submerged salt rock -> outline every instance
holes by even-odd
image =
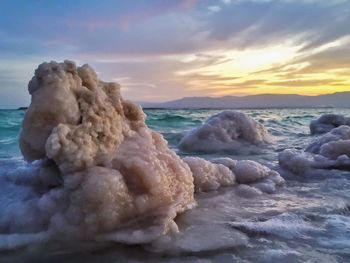
[[[350,140],[340,140],[338,141],[333,141],[326,143],[325,144],[321,146],[320,151],[319,153],[323,156],[324,156],[331,159],[336,159],[340,156],[346,155],[344,156],[350,156]]]
[[[33,190],[41,199],[31,201],[32,211],[41,211],[45,214],[38,213],[38,221],[41,216],[45,222],[37,226],[34,220],[28,230],[32,230],[46,232],[58,239],[71,239],[76,238],[124,241],[130,243],[149,242],[168,231],[176,231],[175,215],[194,206],[194,187],[192,174],[187,164],[183,161],[171,150],[161,135],[149,129],[145,123],[145,116],[140,107],[121,97],[118,84],[101,82],[92,68],[87,65],[77,68],[73,62],[66,61],[62,63],[51,62],[40,65],[29,85],[29,89],[32,96],[32,102],[24,118],[20,141],[22,151],[25,158],[29,161],[48,158],[52,168],[40,166],[38,174],[46,173],[60,178],[60,183],[53,188],[46,186],[39,189],[33,186]]]
[[[285,150],[279,154],[279,165],[284,173],[290,173],[293,175],[319,177],[330,176],[331,172],[328,171],[332,169],[345,170],[345,171],[350,170],[350,127],[348,126],[342,125],[317,138],[306,147],[305,151]]]
[[[320,153],[324,150],[321,149],[324,147],[329,147],[325,145],[333,144],[331,143],[340,141],[340,145],[342,141],[350,140],[350,127],[343,125],[339,127],[334,129],[318,138],[313,141],[306,149],[307,152],[316,153],[316,154]]]
[[[254,187],[248,185],[242,184],[238,186],[236,190],[236,194],[241,197],[246,198],[256,198],[258,196],[263,194],[262,191]]]
[[[310,130],[311,134],[319,134],[328,132],[337,127],[344,125],[350,126],[350,118],[342,115],[332,114],[325,114],[315,120],[312,120],[310,124]]]
[[[301,151],[287,149],[278,154],[278,158],[280,167],[292,173],[297,175],[301,175],[305,174],[311,170],[312,169],[321,169],[326,166],[326,163],[327,159],[325,158],[322,160],[325,162],[316,162],[314,158],[315,156],[316,155],[310,153]]]
[[[306,147],[305,152],[293,150],[285,150],[279,154],[279,165],[282,170],[280,171],[287,176],[291,175],[291,176],[295,175],[309,177],[328,177],[333,174],[330,170],[338,169],[347,171],[350,170],[350,127],[346,125],[342,125],[316,138]],[[344,119],[344,117],[339,115],[323,115],[320,119],[323,123],[327,123],[327,129],[331,127],[332,120],[338,120],[337,124],[342,123]],[[320,127],[325,127],[321,125]]]
[[[265,127],[244,113],[236,111],[228,111],[228,110],[212,116],[201,126],[193,130],[183,137],[178,146],[181,150],[189,152],[206,152],[229,151],[243,151],[245,146],[250,145],[258,145],[272,142],[271,138],[268,133]]]
[[[237,181],[240,183],[252,183],[268,176],[268,172],[271,171],[266,167],[256,162],[249,160],[241,160],[243,161],[238,161],[236,166],[233,169],[236,175]]]

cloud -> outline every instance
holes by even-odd
[[[235,3],[225,7],[221,13],[207,20],[207,26],[210,31],[210,38],[220,40],[228,41],[237,48],[243,48],[261,46],[289,39],[301,43],[305,43],[305,48],[314,48],[330,41],[341,37],[350,33],[350,27],[348,26],[350,18],[350,1],[327,1],[323,2],[319,1],[235,1]]]
[[[335,80],[333,79],[314,79],[312,80],[291,80],[281,81],[269,82],[267,83],[268,85],[284,87],[300,87],[317,86],[332,85],[337,84]]]
[[[221,9],[221,7],[219,6],[210,6],[209,5],[208,10],[214,13],[216,13],[220,11]]]
[[[325,1],[307,0],[254,0],[216,1],[212,0],[148,1],[69,1],[63,5],[57,1],[24,1],[14,0],[1,3],[0,17],[0,71],[11,64],[6,73],[0,74],[1,87],[3,98],[9,95],[12,87],[22,95],[18,81],[28,82],[36,65],[44,60],[62,60],[68,58],[76,60],[80,63],[89,63],[98,68],[103,78],[112,80],[118,78],[125,87],[125,96],[137,100],[165,100],[187,96],[260,93],[270,88],[278,91],[279,85],[296,88],[303,85],[322,85],[320,81],[329,80],[329,89],[345,88],[348,82],[344,81],[349,72],[350,50],[346,36],[350,36],[350,1],[336,0]],[[239,55],[260,49],[262,55],[273,55],[278,46],[285,47],[293,47],[292,58],[278,60],[276,63],[265,62],[259,70],[243,72],[245,68]],[[253,64],[258,61],[258,56],[250,56],[244,64]]]
[[[63,47],[68,55],[94,53],[98,55],[119,54],[127,54],[132,55],[191,53],[216,49],[245,49],[259,46],[260,47],[287,40],[302,43],[306,49],[313,48],[337,38],[350,33],[348,25],[350,2],[330,1],[325,2],[315,1],[234,1],[230,2],[226,1],[219,5],[217,1],[206,0],[201,2],[191,1],[158,1],[117,2],[108,2],[103,5],[94,0],[85,4],[77,2],[69,2],[65,8],[55,3],[51,4],[45,2],[41,7],[36,1],[32,4],[23,3],[22,20],[18,21],[17,16],[0,16],[1,27],[0,32],[4,39],[13,39],[21,36],[16,46],[9,42],[0,41],[3,49],[10,53],[23,52],[39,54],[52,54]],[[4,7],[2,13],[14,12],[12,6]],[[205,10],[209,7],[214,12],[209,16]]]

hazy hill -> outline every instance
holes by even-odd
[[[234,96],[227,96],[215,98],[209,97],[186,97],[181,99],[160,103],[150,103],[144,102],[140,104],[145,108],[251,108],[284,107],[350,107],[350,92],[341,92],[332,94],[313,96],[274,94],[253,95],[240,97]]]

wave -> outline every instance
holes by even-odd
[[[193,119],[191,118],[180,115],[168,114],[164,114],[158,117],[151,117],[150,120],[159,121],[165,121],[169,122],[176,121],[193,121]]]

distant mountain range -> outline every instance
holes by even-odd
[[[141,102],[140,104],[145,108],[172,108],[176,109],[183,108],[292,108],[299,107],[303,108],[324,107],[350,107],[350,92],[342,92],[316,96],[308,96],[293,94],[288,95],[282,94],[273,94],[253,95],[240,97],[236,96],[227,96],[214,98],[212,97],[186,97],[181,99],[160,103],[153,103]]]

